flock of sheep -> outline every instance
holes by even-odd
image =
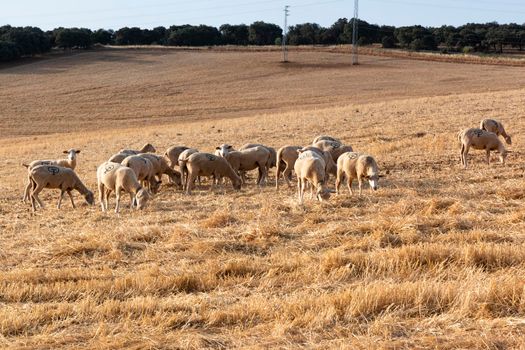
[[[167,175],[171,183],[190,194],[197,180],[200,186],[201,177],[211,177],[211,187],[220,184],[226,177],[230,180],[234,189],[239,189],[247,183],[246,176],[247,171],[258,169],[257,185],[264,187],[269,169],[276,167],[276,188],[278,189],[281,175],[291,187],[292,171],[296,173],[299,202],[303,203],[305,190],[309,186],[314,197],[321,201],[328,199],[333,192],[340,193],[340,186],[346,177],[347,187],[352,195],[352,180],[357,179],[361,196],[363,182],[368,181],[371,189],[377,190],[380,175],[375,159],[370,155],[354,152],[351,146],[345,145],[338,139],[328,136],[319,136],[308,146],[283,146],[277,152],[274,148],[259,144],[247,144],[236,150],[230,145],[226,144],[217,147],[214,154],[202,152],[194,148],[183,146],[171,146],[162,156],[155,154],[156,149],[149,143],[139,150],[122,149],[97,168],[97,178],[100,202],[102,211],[108,211],[108,201],[111,191],[116,193],[115,213],[120,211],[120,197],[123,192],[129,194],[132,208],[142,209],[159,189],[163,175]],[[88,204],[94,204],[94,195],[82,182],[74,171],[79,150],[73,149],[64,152],[68,158],[55,160],[38,160],[23,165],[28,168],[28,183],[24,192],[24,202],[30,199],[33,211],[44,206],[38,196],[44,188],[61,189],[58,204],[59,210],[65,193],[69,195],[73,208],[75,206],[71,191],[76,190],[83,195]],[[499,151],[500,160],[504,164],[507,152],[498,136],[503,136],[508,144],[511,144],[511,139],[500,122],[490,119],[486,119],[482,121],[479,129],[473,128],[464,130],[457,135],[461,144],[461,163],[466,168],[469,148],[486,150],[488,163],[490,159],[490,150]],[[330,174],[336,176],[335,191],[327,187]]]

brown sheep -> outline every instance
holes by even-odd
[[[354,152],[346,152],[339,157],[337,164],[336,192],[339,194],[339,189],[341,184],[345,177],[347,178],[347,184],[350,194],[353,194],[351,186],[354,179],[357,178],[359,185],[359,195],[362,195],[362,187],[363,179],[368,180],[370,187],[374,191],[378,189],[379,172],[377,164],[373,157],[365,154],[361,154]]]
[[[264,147],[259,146],[240,151],[232,151],[233,147],[227,144],[224,144],[216,148],[221,153],[219,153],[222,157],[226,158],[234,170],[240,173],[256,169],[259,171],[258,177],[256,182],[259,186],[263,185],[266,179],[267,171],[267,166],[270,155],[270,152]]]
[[[66,159],[46,160],[35,160],[28,164],[21,164],[28,169],[28,172],[33,168],[39,165],[56,165],[62,167],[71,168],[69,169],[75,170],[77,163],[77,155],[82,151],[75,149],[71,149],[67,150],[64,150],[63,153],[68,155]],[[28,182],[24,191],[23,200],[24,204],[29,198],[29,194],[31,186],[31,183]]]
[[[207,153],[194,153],[187,159],[186,166],[188,170],[188,176],[186,186],[186,190],[187,194],[191,194],[194,184],[195,179],[199,176],[212,176],[216,178],[223,177],[228,177],[232,182],[233,189],[240,190],[242,181],[241,179],[234,170],[226,159],[222,157]]]
[[[480,125],[480,129],[495,133],[495,134],[499,136],[503,136],[507,144],[510,145],[512,144],[511,136],[506,133],[505,128],[504,128],[502,123],[496,120],[490,119],[485,119],[481,121]]]
[[[120,200],[121,192],[124,191],[130,194],[131,200],[131,207],[136,206],[137,209],[144,209],[152,195],[147,189],[143,188],[137,179],[135,173],[132,169],[118,163],[106,162],[97,167],[97,176],[99,195],[101,206],[103,212],[107,211],[109,195],[114,190],[116,194],[116,203],[115,212],[118,213],[120,209]]]
[[[279,187],[279,179],[282,173],[289,187],[291,186],[290,180],[295,163],[299,155],[297,151],[303,147],[301,146],[292,146],[288,145],[282,147],[277,151],[276,160],[276,189],[280,188]]]
[[[461,149],[460,154],[461,162],[465,169],[467,168],[467,157],[470,147],[480,150],[486,150],[486,158],[487,164],[490,164],[490,151],[495,150],[499,152],[500,162],[504,165],[508,153],[503,144],[495,133],[475,128],[472,128],[464,130],[458,134],[459,141],[461,142]]]
[[[319,153],[311,150],[304,151],[302,150],[298,150],[299,156],[294,165],[294,170],[297,176],[298,190],[298,195],[300,203],[303,203],[304,196],[304,192],[306,188],[306,184],[310,183],[312,192],[315,189],[316,197],[319,201],[328,200],[330,197],[331,191],[326,186],[326,174],[325,170],[326,166],[324,159]]]
[[[84,196],[87,203],[91,205],[94,204],[94,199],[93,194],[82,182],[74,171],[69,168],[52,165],[37,165],[29,171],[29,177],[31,188],[30,198],[33,211],[36,211],[36,203],[38,203],[41,208],[45,207],[37,195],[45,188],[56,189],[60,189],[61,191],[57,207],[60,209],[62,200],[65,193],[69,195],[73,208],[75,208],[75,206],[71,192],[72,190],[76,190]]]

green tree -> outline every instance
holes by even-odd
[[[249,30],[248,26],[243,24],[239,25],[234,25],[224,24],[220,26],[219,30],[221,34],[222,38],[222,43],[229,45],[248,45],[249,41]]]
[[[275,41],[278,37],[282,37],[282,29],[278,26],[274,24],[259,21],[251,24],[249,28],[249,43],[256,45],[274,45]]]

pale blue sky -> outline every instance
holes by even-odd
[[[282,25],[283,20],[282,9],[285,4],[290,5],[289,25],[313,21],[327,27],[341,17],[351,18],[353,14],[353,0],[247,0],[243,1],[235,0],[91,0],[78,1],[70,0],[24,0],[12,1],[2,2],[0,16],[0,25],[9,24],[16,26],[35,25],[45,30],[61,26],[66,27],[108,28],[115,29],[126,26],[137,26],[145,28],[151,28],[162,25],[167,26],[174,24],[205,24],[218,26],[224,23],[237,24],[242,23],[249,24],[258,19]],[[429,26],[439,26],[443,24],[458,25],[473,22],[525,23],[525,0],[391,0],[360,0],[360,17],[370,23],[396,25],[396,26],[418,24]]]

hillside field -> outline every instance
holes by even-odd
[[[341,53],[297,52],[290,55],[291,63],[281,64],[276,52],[169,51],[140,49],[91,51],[0,69],[0,347],[23,349],[142,348],[158,349],[187,348],[506,349],[525,349],[525,156],[521,142],[525,133],[525,69],[516,67],[430,62],[383,57],[361,56],[361,66],[350,66],[350,56]],[[60,158],[65,148],[81,148],[77,172],[89,188],[96,191],[96,167],[121,148],[137,148],[150,141],[161,154],[170,145],[186,145],[210,152],[223,142],[238,146],[253,141],[278,148],[284,145],[307,145],[320,133],[338,137],[358,151],[374,155],[383,174],[378,192],[350,196],[346,190],[322,204],[306,197],[304,205],[298,204],[295,187],[275,190],[273,169],[267,187],[255,187],[253,173],[247,186],[237,193],[229,184],[210,191],[207,181],[189,197],[165,183],[146,211],[130,211],[126,195],[121,213],[101,213],[99,203],[89,208],[76,192],[77,210],[65,199],[61,210],[56,209],[58,191],[44,190],[40,197],[48,206],[34,215],[21,199],[27,176],[21,162]],[[457,131],[476,126],[485,117],[500,119],[514,139],[506,166],[500,165],[494,153],[490,167],[483,163],[484,152],[471,150],[469,170],[460,168]]]

